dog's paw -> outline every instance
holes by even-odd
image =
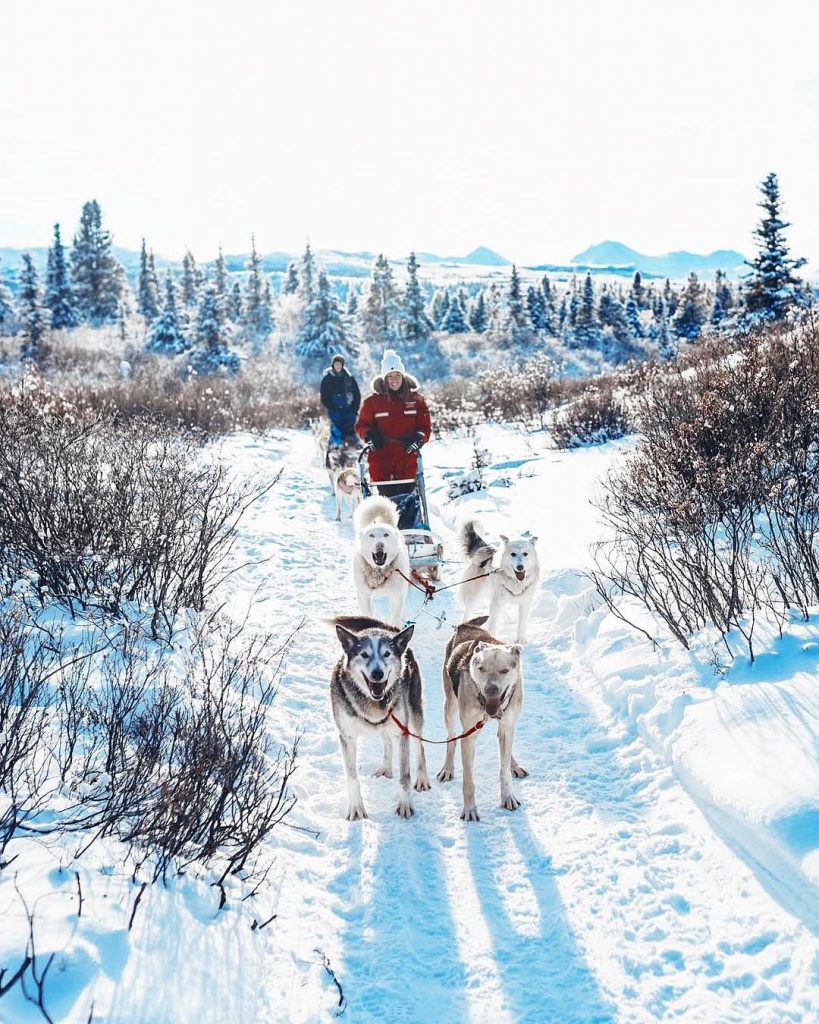
[[[393,778],[393,771],[392,766],[385,767],[383,765],[374,772],[374,777],[383,777],[391,779]]]
[[[465,805],[460,817],[464,821],[480,821],[480,817],[476,805],[466,806]]]
[[[529,771],[522,766],[516,762],[512,762],[511,771],[512,775],[516,778],[525,778],[530,775]]]
[[[429,791],[431,788],[431,784],[426,772],[419,771],[416,776],[414,787],[415,791],[422,792]]]
[[[408,819],[414,815],[414,808],[410,799],[402,797],[398,802],[395,813],[401,818]]]
[[[436,778],[440,782],[448,782],[454,780],[454,769],[450,768],[445,765],[437,774]]]
[[[363,804],[360,800],[359,802],[350,804],[347,811],[346,820],[350,821],[354,821],[368,818],[368,815]]]
[[[521,806],[520,802],[513,793],[509,792],[506,796],[501,798],[501,808],[511,811],[517,810]]]

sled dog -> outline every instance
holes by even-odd
[[[325,465],[331,485],[335,485],[335,478],[339,470],[345,468],[356,469],[360,448],[354,443],[346,439],[342,445],[330,445],[326,447],[325,456]]]
[[[414,629],[412,625],[402,630],[368,617],[340,616],[333,620],[343,652],[331,676],[331,705],[338,732],[347,784],[347,820],[352,821],[366,817],[357,770],[357,741],[359,737],[380,734],[383,741],[383,761],[375,776],[393,777],[393,743],[397,738],[399,747],[399,797],[395,813],[408,819],[414,812],[410,788],[410,762],[409,739],[390,717],[392,713],[414,733],[421,735],[423,726],[422,677],[409,645]],[[417,764],[414,788],[418,791],[430,790],[423,743],[417,742]]]
[[[357,536],[356,551],[353,558],[353,576],[360,609],[363,615],[373,616],[373,598],[379,596],[389,598],[390,622],[400,627],[404,618],[404,608],[409,587],[410,563],[404,540],[398,528],[399,515],[395,506],[388,498],[381,496],[370,496],[358,504],[352,517]]]
[[[526,631],[532,604],[537,592],[540,575],[536,545],[537,538],[526,532],[515,539],[500,535],[502,545],[500,549],[488,543],[478,532],[480,527],[470,519],[461,526],[461,540],[467,563],[462,578],[462,599],[464,603],[464,622],[469,621],[479,607],[489,610],[487,630],[493,635],[497,634],[504,608],[510,604],[518,609],[517,643],[526,643]],[[484,573],[490,573],[484,578],[467,582]]]
[[[512,752],[515,726],[523,705],[523,682],[520,660],[521,647],[504,645],[482,627],[486,620],[484,616],[460,624],[447,645],[443,676],[445,703],[445,719],[448,737],[455,737],[455,712],[457,707],[463,731],[470,729],[484,716],[497,720],[500,761],[500,806],[512,812],[521,805],[512,789],[512,775],[520,779],[529,773],[517,763]],[[462,821],[480,821],[475,799],[473,765],[477,732],[460,740],[463,772],[463,802]],[[455,741],[448,745],[444,764],[437,777],[440,782],[450,781],[454,776]]]
[[[349,502],[352,514],[361,500],[361,481],[356,468],[344,467],[336,470],[333,481],[333,487],[335,495],[337,508],[336,521],[341,521],[342,505]]]

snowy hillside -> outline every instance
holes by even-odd
[[[328,676],[339,650],[325,619],[355,609],[349,571],[352,525],[334,522],[331,496],[310,436],[296,432],[228,440],[222,453],[243,475],[258,476],[282,465],[283,479],[244,524],[237,560],[255,562],[228,583],[228,612],[285,635],[300,626],[270,719],[277,737],[301,733],[296,812],[273,835],[274,862],[268,882],[251,900],[236,886],[223,909],[208,880],[192,874],[141,890],[118,867],[116,847],[102,844],[77,861],[72,849],[16,839],[14,871],[0,873],[0,965],[13,966],[25,947],[26,926],[18,891],[35,908],[40,969],[55,954],[43,991],[51,1019],[74,1022],[299,1021],[449,1021],[800,1021],[811,1020],[819,1001],[819,770],[816,765],[818,629],[796,626],[748,667],[739,663],[719,682],[704,657],[667,644],[658,651],[601,608],[584,570],[598,529],[590,501],[603,474],[628,451],[631,441],[566,454],[547,449],[544,438],[490,428],[477,441],[492,454],[482,489],[453,501],[447,497],[474,453],[469,439],[430,445],[427,460],[433,516],[446,537],[448,559],[458,559],[450,532],[464,512],[480,512],[493,527],[536,531],[544,570],[524,658],[526,697],[515,745],[517,757],[532,775],[516,784],[523,807],[514,815],[497,807],[497,750],[490,727],[477,744],[477,794],[483,820],[470,826],[460,821],[460,778],[416,797],[416,817],[404,822],[393,814],[395,782],[373,778],[381,750],[364,743],[359,760],[369,821],[346,823],[342,766],[329,707]],[[458,609],[449,590],[422,611],[418,594],[410,598],[410,617],[419,617],[413,646],[424,673],[427,736],[443,736],[440,660]],[[3,1024],[44,1019],[16,987],[0,1001]],[[429,747],[430,768],[437,771],[443,748]]]

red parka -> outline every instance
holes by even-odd
[[[383,447],[368,453],[370,477],[375,482],[403,479],[414,479],[417,471],[417,454],[405,452],[405,446],[416,434],[420,435],[424,444],[429,440],[431,429],[429,410],[425,400],[417,391],[418,384],[411,376],[404,374],[402,385],[398,391],[389,391],[382,377],[376,377],[372,385],[374,393],[366,398],[361,407],[355,429],[359,436],[366,440],[367,434],[374,431],[380,434],[384,441]]]

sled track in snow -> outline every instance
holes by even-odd
[[[345,786],[328,696],[329,672],[338,652],[335,638],[323,620],[356,609],[350,573],[351,525],[335,523],[333,500],[309,438],[292,433],[271,441],[246,441],[237,454],[246,473],[268,472],[284,460],[284,478],[242,526],[241,557],[272,556],[234,578],[232,608],[237,615],[253,592],[251,622],[287,631],[303,623],[283,678],[275,712],[279,736],[301,731],[300,765],[294,781],[299,803],[290,822],[314,832],[278,829],[278,866],[283,878],[276,922],[276,950],[266,983],[272,1003],[291,1021],[329,1021],[340,1013],[353,1022],[399,1021],[588,1022],[681,1019],[688,1021],[797,1021],[810,1019],[816,982],[816,939],[766,893],[753,873],[717,836],[670,769],[595,693],[585,647],[602,619],[586,581],[577,573],[545,570],[524,656],[525,702],[515,741],[516,756],[532,775],[514,784],[523,805],[515,814],[500,810],[496,732],[488,725],[477,743],[476,784],[481,823],[461,823],[460,758],[455,781],[415,795],[416,817],[405,823],[393,815],[397,783],[371,775],[382,758],[379,744],[360,744],[359,765],[369,821],[348,823],[343,818]],[[444,735],[440,668],[449,629],[421,615],[412,645],[424,674],[427,736]],[[458,621],[452,591],[435,599],[434,610]],[[428,464],[428,484],[433,512],[443,490]],[[428,748],[431,776],[440,766],[441,748]],[[412,592],[407,611],[413,617],[422,598]]]

